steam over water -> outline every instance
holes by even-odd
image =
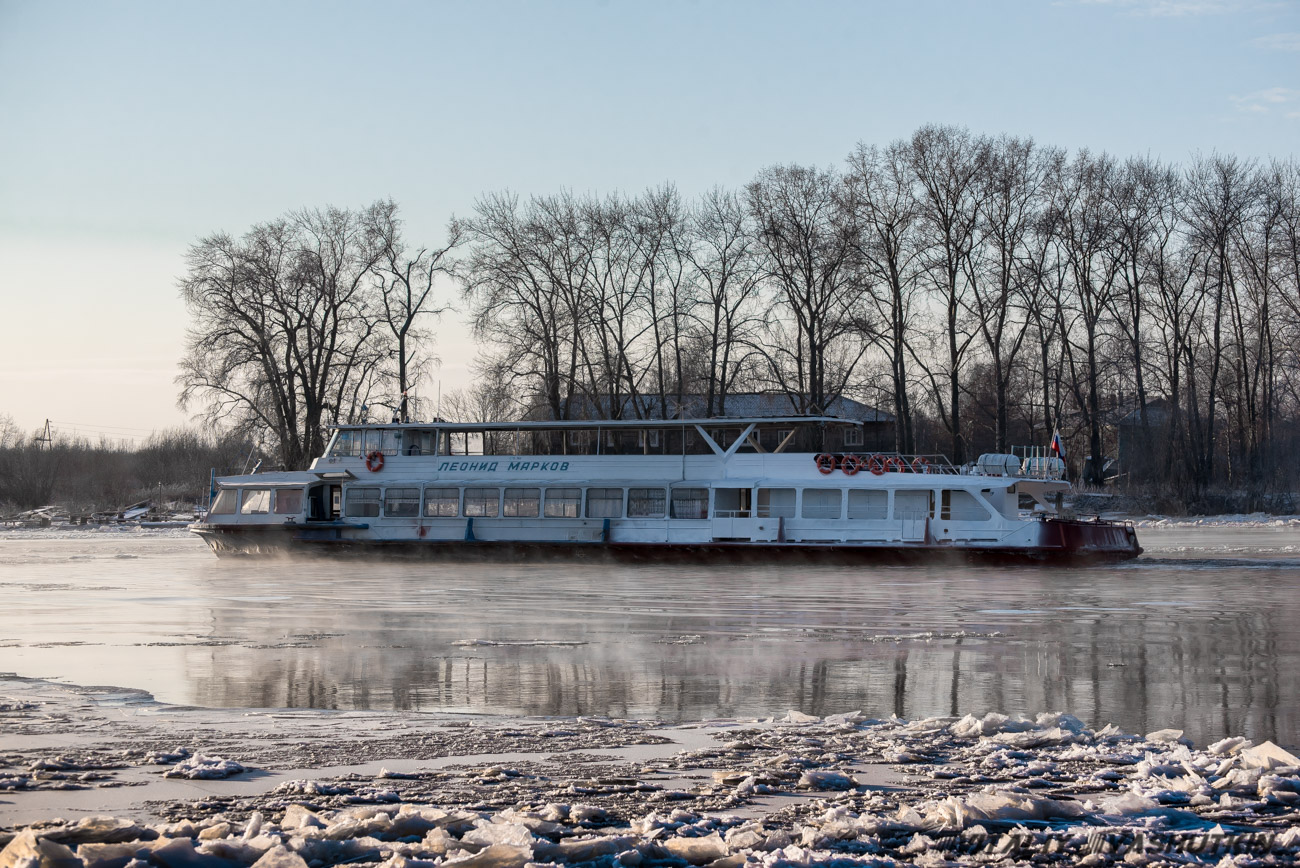
[[[349,560],[217,560],[199,541],[178,534],[87,534],[63,539],[16,533],[0,536],[0,672],[144,689],[166,702],[225,707],[389,708],[545,715],[612,715],[686,720],[802,711],[817,715],[858,710],[874,717],[1067,710],[1095,727],[1112,721],[1130,732],[1177,726],[1201,744],[1232,734],[1296,745],[1300,735],[1300,528],[1231,527],[1140,530],[1148,555],[1128,564],[1090,568],[975,566],[636,566],[584,563],[477,565]]]

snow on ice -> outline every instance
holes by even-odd
[[[1030,718],[993,714],[915,720],[869,719],[855,713],[820,717],[795,711],[767,721],[714,721],[697,728],[618,720],[436,722],[381,726],[336,740],[336,752],[314,754],[317,764],[341,767],[382,752],[425,763],[414,771],[367,770],[208,793],[203,799],[152,804],[154,821],[105,817],[45,821],[0,833],[0,868],[319,868],[346,863],[368,863],[390,868],[516,868],[550,864],[632,868],[651,865],[774,868],[820,866],[1043,864],[1293,864],[1300,856],[1300,759],[1275,744],[1230,737],[1199,749],[1174,728],[1136,736],[1109,726],[1094,730],[1069,714],[1049,713]],[[64,752],[3,774],[38,789],[85,774],[177,762],[167,773],[203,782],[279,760],[298,770],[312,766],[291,750],[309,743],[304,731],[277,731],[275,740],[246,737],[240,763],[213,755],[200,745],[142,750]],[[452,758],[490,755],[493,746],[511,765],[455,765]],[[692,746],[672,753],[677,738]]]

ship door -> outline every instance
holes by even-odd
[[[332,485],[329,487],[330,501],[330,506],[329,519],[335,521],[340,518],[342,511],[342,485]]]
[[[326,487],[322,485],[318,485],[308,488],[308,502],[307,521],[320,521],[327,520],[326,497]]]
[[[752,502],[752,488],[715,488],[713,494],[713,539],[718,540],[750,540],[754,538]]]

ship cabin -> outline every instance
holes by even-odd
[[[291,526],[300,539],[321,540],[363,538],[372,541],[487,541],[643,543],[775,542],[838,543],[956,542],[994,544],[1025,524],[1022,506],[1051,511],[1050,493],[1068,486],[1045,471],[1029,473],[1015,456],[984,456],[973,466],[957,469],[939,455],[901,455],[865,447],[861,423],[836,417],[794,416],[738,419],[461,423],[404,423],[338,426],[322,456],[308,470],[221,478],[207,521],[211,526]]]

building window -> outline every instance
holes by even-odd
[[[377,517],[380,513],[380,489],[376,487],[359,487],[347,489],[346,494],[345,515],[349,517]]]
[[[580,513],[581,488],[548,488],[546,491],[544,513],[546,517],[578,518]]]
[[[507,517],[535,517],[539,516],[540,498],[540,488],[506,488],[504,492],[504,500],[503,515]]]
[[[587,507],[586,514],[588,518],[610,518],[621,517],[623,512],[623,488],[592,488],[587,490]]]
[[[757,502],[757,517],[766,517],[791,518],[795,516],[795,488],[759,488]]]
[[[708,488],[679,488],[672,490],[672,518],[679,519],[702,519],[707,518],[708,510]]]
[[[282,515],[296,515],[302,512],[302,501],[303,493],[302,489],[276,489],[274,495],[274,513]]]
[[[628,518],[663,518],[666,514],[666,491],[661,488],[634,488],[629,490],[628,499]]]
[[[822,489],[810,488],[803,491],[802,517],[816,519],[839,519],[841,515],[841,507],[842,493],[840,489]]]
[[[429,517],[457,517],[459,510],[459,489],[452,487],[425,488],[425,495],[424,516]]]
[[[858,425],[844,429],[843,442],[846,447],[852,446],[859,447],[863,445],[863,430]]]
[[[385,492],[385,498],[384,511],[386,516],[395,517],[415,517],[419,515],[420,501],[420,488],[387,488]]]
[[[500,489],[496,488],[466,488],[464,494],[464,515],[471,517],[496,517],[499,511]]]
[[[871,490],[851,489],[848,494],[848,518],[856,520],[883,520],[888,518],[888,495],[886,491],[878,490]]]

